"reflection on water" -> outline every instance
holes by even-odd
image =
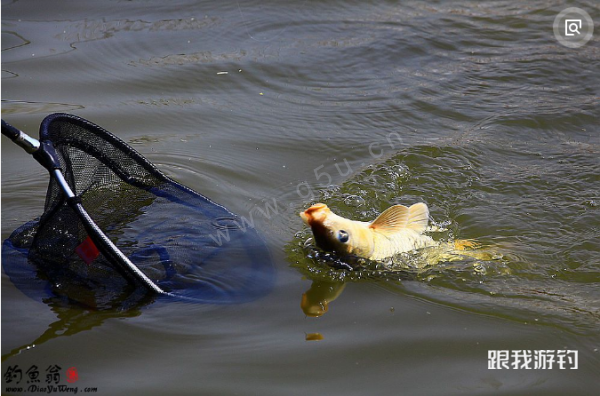
[[[310,289],[305,292],[302,296],[301,307],[304,313],[308,316],[317,317],[321,316],[327,312],[329,308],[329,303],[338,298],[345,288],[345,282],[331,282],[314,280],[312,283]]]
[[[2,51],[14,49],[23,46],[30,44],[30,41],[15,32],[9,31],[2,31]]]
[[[72,112],[83,108],[83,106],[63,103],[49,103],[25,101],[7,100],[2,100],[2,115],[36,113],[44,115],[44,116],[50,113],[61,112]]]
[[[65,336],[66,337],[72,336],[83,331],[87,331],[100,326],[108,319],[119,318],[128,318],[135,317],[141,314],[143,307],[152,302],[153,298],[142,299],[138,299],[135,305],[128,306],[127,309],[123,309],[123,305],[120,301],[111,308],[113,309],[96,310],[73,305],[73,301],[58,296],[45,298],[44,301],[57,317],[56,321],[48,325],[48,329],[41,335],[25,345],[14,348],[9,352],[2,355],[2,362],[8,359],[23,352],[39,346],[56,338]]]

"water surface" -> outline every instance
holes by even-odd
[[[275,288],[268,296],[247,304],[225,306],[158,302],[130,311],[96,311],[50,299],[41,303],[28,298],[2,273],[3,374],[10,365],[78,367],[81,387],[92,386],[107,394],[415,394],[589,394],[597,388],[600,365],[600,244],[599,44],[597,38],[577,50],[561,46],[554,38],[551,24],[564,5],[545,2],[349,2],[205,2],[111,1],[79,2],[7,1],[2,4],[2,118],[35,136],[40,122],[50,112],[69,112],[94,121],[129,143],[168,175],[239,214],[253,217],[271,252],[278,273]],[[502,251],[501,260],[447,262],[423,272],[339,271],[314,255],[297,212],[321,200],[346,217],[368,221],[392,204],[428,203],[434,223],[447,229],[437,239],[471,238]],[[2,138],[2,238],[42,212],[48,175],[30,157]],[[488,350],[578,350],[578,370],[487,370]],[[301,308],[302,295],[311,289],[311,295],[334,297],[321,317],[307,317]],[[598,21],[600,10],[594,1],[573,2]],[[278,209],[262,216],[267,204]]]

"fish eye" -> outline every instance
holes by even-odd
[[[345,231],[343,230],[339,230],[338,233],[337,237],[340,242],[344,243],[348,242],[349,238],[349,234]]]

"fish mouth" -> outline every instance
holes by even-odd
[[[310,226],[315,217],[314,214],[317,212],[327,208],[327,205],[326,205],[322,203],[318,203],[314,205],[313,205],[304,211],[299,214],[302,219],[304,223]]]
[[[306,225],[310,225],[309,222],[309,216],[304,212],[300,212],[299,215],[303,221]]]
[[[317,246],[326,251],[331,251],[335,250],[335,246],[332,242],[330,236],[331,232],[325,224],[327,217],[331,212],[327,205],[322,203],[317,203],[299,214],[305,224],[311,228]]]

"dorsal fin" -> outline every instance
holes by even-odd
[[[408,218],[406,227],[415,231],[421,233],[425,231],[427,227],[429,218],[429,211],[427,205],[424,203],[418,203],[411,206],[408,210]]]
[[[409,216],[409,208],[402,205],[394,205],[383,212],[368,226],[378,232],[391,234],[396,232],[406,227],[407,227]]]
[[[427,205],[423,203],[417,203],[408,208],[402,205],[394,205],[386,210],[369,225],[369,227],[382,233],[391,234],[399,231],[402,229],[410,229],[420,233],[424,232],[427,227],[429,218],[429,211]]]

